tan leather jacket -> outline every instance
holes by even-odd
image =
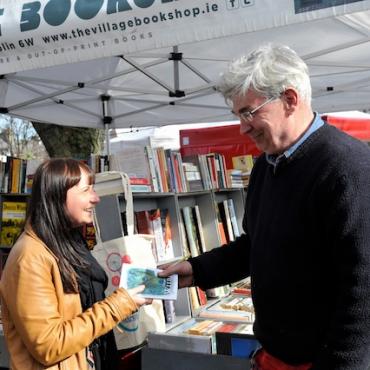
[[[64,294],[61,278],[56,257],[28,227],[13,247],[9,256],[1,279],[0,286],[4,332],[11,359],[11,369],[16,370],[37,370],[42,369],[57,370],[87,370],[85,350],[88,345],[96,338],[108,332],[118,323],[137,310],[137,306],[125,290],[119,289],[102,301],[96,303],[88,310],[82,312],[79,294]]]

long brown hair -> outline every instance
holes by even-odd
[[[33,179],[32,193],[28,210],[28,221],[33,230],[36,234],[55,255],[58,259],[58,264],[65,293],[78,293],[78,286],[75,273],[76,269],[87,267],[84,257],[76,243],[79,240],[80,230],[73,227],[71,220],[66,211],[67,190],[78,184],[81,178],[81,171],[86,172],[89,176],[89,184],[94,183],[94,175],[91,169],[84,163],[73,159],[57,158],[53,158],[42,163],[37,169]]]

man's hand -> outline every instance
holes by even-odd
[[[171,263],[161,266],[162,271],[158,273],[158,276],[163,277],[167,277],[174,274],[178,274],[179,278],[178,285],[179,288],[188,287],[193,285],[193,274],[192,265],[187,261],[181,261],[183,262],[175,263]]]

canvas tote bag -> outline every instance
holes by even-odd
[[[138,266],[156,268],[156,262],[152,252],[153,235],[134,234],[134,222],[133,199],[128,176],[121,172],[111,171],[96,174],[96,183],[95,188],[98,195],[101,196],[115,194],[123,194],[126,202],[126,211],[127,235],[111,240],[101,241],[99,224],[95,213],[94,217],[94,224],[96,231],[96,237],[97,243],[92,251],[92,253],[108,275],[108,286],[106,291],[106,295],[110,294],[119,287],[120,275],[122,263],[132,263]],[[154,331],[165,332],[165,321],[162,302],[161,300],[153,300],[152,304],[143,306],[135,313],[120,323],[114,330],[114,335],[118,349],[126,349],[138,346],[145,342],[149,331]]]

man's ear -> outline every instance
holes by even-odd
[[[287,110],[287,111],[292,112],[294,111],[298,104],[299,100],[299,96],[297,91],[293,88],[288,88],[282,93],[281,97]]]

